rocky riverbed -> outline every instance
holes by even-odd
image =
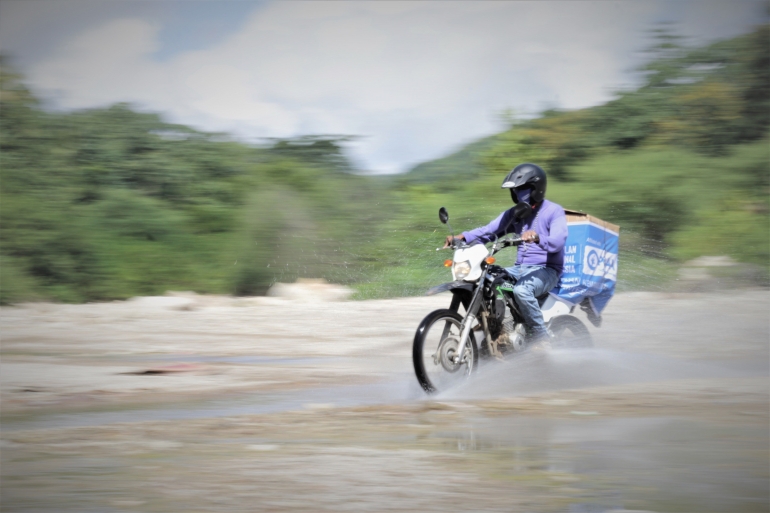
[[[591,327],[594,349],[557,351],[486,364],[475,379],[445,394],[426,398],[412,375],[410,346],[415,327],[427,311],[447,305],[448,296],[360,302],[304,302],[295,299],[210,297],[184,294],[89,305],[28,304],[0,309],[2,422],[2,510],[7,511],[563,511],[583,513],[613,511],[767,511],[770,506],[770,436],[768,410],[770,399],[770,292],[746,289],[725,295],[636,293],[618,294],[608,306],[602,329]]]

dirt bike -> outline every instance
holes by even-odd
[[[479,357],[503,359],[527,350],[528,344],[524,322],[513,295],[514,280],[502,267],[495,265],[495,254],[505,248],[521,245],[524,241],[517,235],[494,239],[490,248],[483,244],[468,244],[460,239],[454,239],[450,249],[454,249],[454,259],[444,261],[444,265],[451,268],[453,281],[431,288],[427,296],[447,291],[453,293],[449,308],[436,310],[426,316],[416,330],[413,345],[413,364],[418,381],[426,392],[432,393],[450,388],[454,383],[471,375],[478,367]],[[592,345],[590,333],[584,324],[570,313],[575,309],[547,293],[538,298],[549,335],[552,347],[588,347]],[[448,224],[449,215],[443,206],[439,211],[440,222]],[[464,313],[459,312],[460,305],[464,308]]]

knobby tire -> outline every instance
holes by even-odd
[[[445,321],[441,319],[451,319],[461,324],[464,318],[456,312],[450,309],[439,309],[428,314],[419,325],[415,334],[413,345],[413,363],[417,379],[424,390],[429,393],[433,393],[438,392],[437,383],[432,382],[425,366],[424,358],[424,354],[426,339],[432,329],[444,330]],[[471,350],[473,363],[471,369],[471,374],[475,371],[478,365],[478,349],[472,330],[469,335],[468,345]],[[462,368],[461,372],[466,372]]]

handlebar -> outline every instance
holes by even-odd
[[[446,247],[442,247],[436,248],[436,252],[437,251],[448,249],[456,250],[468,246],[462,239],[453,239],[453,240],[450,246]]]
[[[522,245],[521,244],[525,242],[518,235],[512,238],[504,239],[498,239],[495,243],[495,245],[500,244],[499,248],[497,248],[495,252],[506,247]],[[448,247],[436,248],[436,251],[447,249],[457,249],[470,246],[469,244],[465,243],[465,241],[461,239],[453,239],[452,244]]]
[[[501,247],[505,247],[523,244],[524,242],[522,238],[517,236],[517,237],[512,238],[503,240],[501,246]]]

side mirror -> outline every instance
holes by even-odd
[[[441,207],[439,210],[439,218],[442,223],[443,224],[447,224],[449,219],[449,215],[445,207]]]

